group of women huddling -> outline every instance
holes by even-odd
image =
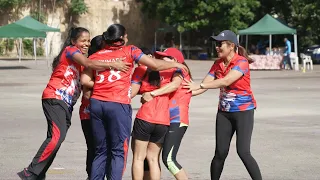
[[[204,93],[208,89],[220,88],[219,105],[216,120],[216,146],[215,155],[211,164],[211,179],[219,179],[226,159],[233,134],[237,132],[237,152],[253,180],[262,180],[259,168],[250,151],[250,146],[256,103],[250,87],[250,75],[249,64],[251,60],[247,55],[245,50],[239,45],[236,35],[231,31],[227,30],[223,31],[217,36],[210,37],[215,41],[219,59],[215,61],[209,72],[200,84],[193,82],[190,70],[185,62],[183,54],[177,48],[169,48],[161,52],[157,51],[152,54],[147,48],[139,48],[133,45],[127,45],[128,39],[125,27],[119,24],[113,24],[101,35],[94,37],[91,41],[89,31],[83,27],[72,28],[59,54],[52,63],[52,75],[42,95],[42,106],[48,124],[47,137],[40,147],[29,166],[18,173],[19,177],[24,180],[44,180],[47,172],[65,138],[70,125],[73,108],[82,91],[82,99],[79,113],[87,147],[86,171],[90,180],[121,180],[126,167],[129,146],[133,151],[132,174],[132,179],[137,180],[149,179],[154,180],[159,180],[161,176],[160,161],[160,154],[164,164],[176,179],[183,180],[188,179],[186,172],[177,161],[176,157],[183,137],[189,125],[189,105],[191,97]],[[141,104],[133,123],[132,118],[131,99],[137,95],[141,95]]]

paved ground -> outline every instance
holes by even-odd
[[[320,105],[320,66],[316,66],[314,72],[272,71],[252,71],[252,85],[258,105],[255,117],[255,125],[252,140],[252,153],[259,164],[265,180],[315,180],[320,179],[320,159],[319,155],[320,145],[320,124],[319,119],[320,113],[319,109]],[[0,180],[14,180],[18,179],[15,173],[27,165],[46,136],[46,122],[41,107],[41,94],[49,78],[51,70],[47,68],[45,61],[38,61],[38,65],[31,61],[20,63],[16,62],[0,61],[0,113]],[[215,145],[215,115],[217,107],[218,90],[213,90],[192,99],[190,116],[191,124],[183,141],[178,159],[187,171],[191,179],[198,180],[209,180],[209,166],[214,153]],[[86,148],[79,120],[78,111],[79,104],[77,104],[73,116],[72,125],[67,137],[60,150],[56,159],[48,172],[48,180],[80,180],[86,178],[85,167],[85,154]],[[244,180],[250,178],[245,168],[236,153],[234,136],[221,180]],[[212,61],[188,61],[195,79],[200,80],[210,68]],[[130,152],[124,179],[130,179],[130,172],[132,156]],[[162,178],[166,180],[174,179],[163,166]],[[132,104],[136,110],[139,106],[139,102],[137,97]]]

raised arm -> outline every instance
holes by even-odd
[[[163,60],[155,59],[146,55],[143,54],[140,58],[139,63],[140,63],[146,66],[154,71],[159,71],[168,69],[175,68],[183,69],[187,71],[189,69],[182,64],[175,62],[168,62]]]
[[[130,67],[133,64],[121,61],[111,62],[106,62],[94,61],[90,60],[80,53],[76,53],[72,55],[72,59],[78,63],[86,68],[89,68],[95,70],[113,69],[116,69],[120,71],[127,71]]]

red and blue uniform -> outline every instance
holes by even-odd
[[[169,105],[170,111],[170,123],[180,123],[184,125],[189,125],[189,106],[192,95],[192,93],[191,92],[187,93],[188,89],[183,88],[183,85],[179,85],[181,86],[174,92],[170,94],[170,101]],[[184,79],[190,81],[191,79],[189,73],[183,70],[182,69],[182,74]]]
[[[135,61],[137,63],[143,54],[141,50],[134,46],[123,46],[119,47],[108,47],[95,53],[88,58],[92,60],[102,60],[105,62],[113,62],[121,60],[132,64],[129,70],[125,72],[118,71],[113,69],[107,69],[103,71],[93,71],[95,81],[92,95],[90,101],[90,113],[96,149],[95,158],[92,165],[91,180],[101,180],[107,175],[108,179],[115,180],[121,179],[125,170],[131,129],[132,120],[131,97],[131,76]]]
[[[72,60],[72,56],[77,53],[82,53],[77,47],[73,46],[66,47],[61,56],[60,62],[53,72],[47,86],[43,92],[42,99],[56,99],[63,100],[67,105],[71,113],[74,106],[81,93],[80,77],[81,69],[81,65],[76,62]]]
[[[242,111],[251,110],[256,108],[256,101],[251,90],[250,81],[250,72],[248,60],[245,58],[237,54],[236,53],[225,70],[224,69],[224,64],[222,59],[217,60],[213,65],[210,70],[208,74],[218,79],[225,77],[229,72],[231,70],[235,70],[240,72],[244,75],[232,84],[226,87],[220,88],[219,105],[219,110],[229,112],[237,112]]]
[[[48,123],[47,138],[42,144],[37,153],[28,167],[28,171],[39,176],[43,176],[51,165],[62,143],[65,139],[67,131],[71,124],[71,119],[73,107],[78,99],[81,92],[80,80],[81,66],[71,58],[76,54],[81,52],[76,46],[68,46],[63,50],[59,60],[59,64],[55,67],[48,83],[42,94],[42,107]]]
[[[157,96],[152,100],[146,103],[142,104],[136,115],[136,118],[155,124],[169,125],[170,123],[169,106],[169,98],[170,94],[163,94],[165,95]],[[131,83],[136,83],[141,84],[139,92],[139,94],[141,94],[152,91],[158,89],[158,87],[156,86],[150,85],[148,81],[148,75],[145,75],[147,68],[144,66],[138,66],[132,76],[132,79]],[[181,71],[174,68],[175,69],[171,69],[160,71],[159,70],[160,78],[160,87],[170,83],[174,74]]]

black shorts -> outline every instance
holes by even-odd
[[[134,124],[132,133],[132,137],[135,139],[143,141],[148,141],[150,142],[162,144],[163,143],[167,132],[168,132],[169,126],[164,125],[160,124],[156,124],[145,121],[138,118],[136,118]]]

